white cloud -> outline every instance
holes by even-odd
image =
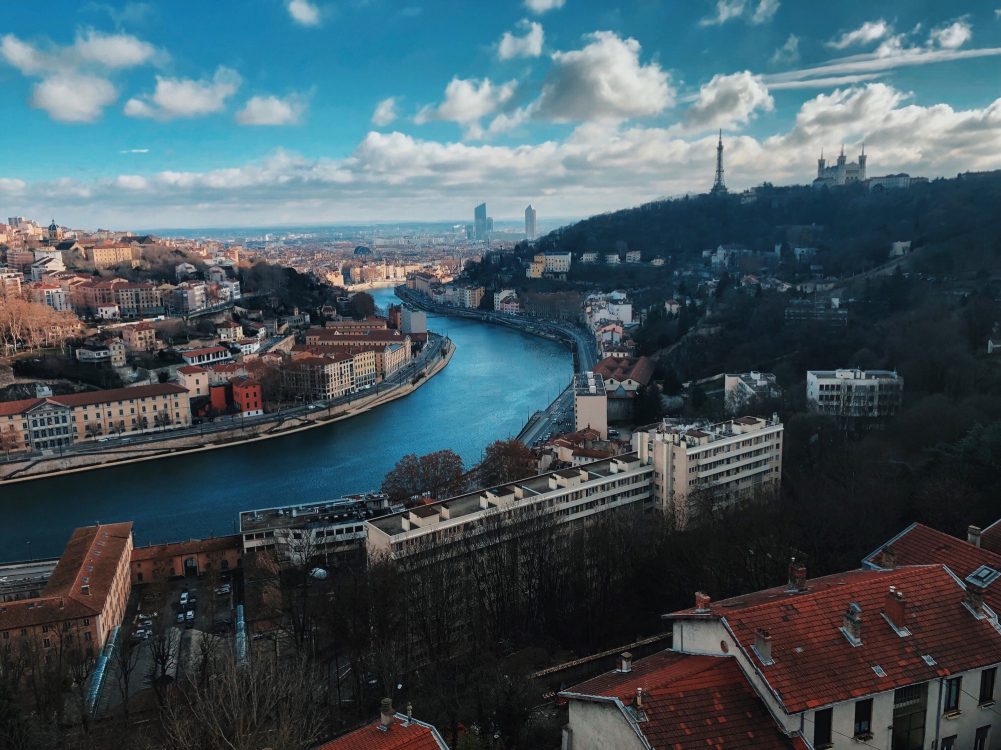
[[[236,115],[236,122],[242,125],[273,126],[297,124],[305,111],[306,105],[305,99],[301,95],[292,94],[284,98],[271,95],[267,96],[253,96]]]
[[[730,129],[747,123],[758,110],[769,111],[774,110],[774,102],[760,76],[756,76],[748,71],[727,75],[717,75],[701,88],[695,101],[685,114],[685,125],[692,130]]]
[[[777,49],[770,59],[770,62],[774,64],[784,64],[798,61],[799,57],[799,38],[794,34],[790,34],[785,43]]]
[[[119,151],[120,154],[144,154],[149,153],[150,149],[148,148],[132,148]]]
[[[495,113],[511,101],[516,91],[517,85],[514,80],[503,84],[495,84],[489,79],[467,79],[453,78],[446,87],[444,100],[436,106],[426,106],[415,116],[415,123],[423,124],[433,120],[451,121],[461,125],[466,129],[467,138],[482,138],[484,133],[479,124],[482,118]]]
[[[564,6],[566,0],[524,0],[523,3],[525,8],[536,14],[541,14],[551,10],[558,9]]]
[[[109,68],[126,68],[140,66],[153,61],[158,52],[154,46],[131,35],[125,34],[105,34],[91,30],[78,35],[74,47],[81,60],[94,63]]]
[[[28,186],[23,180],[11,178],[0,178],[0,192],[15,193],[23,191]]]
[[[9,33],[0,38],[0,58],[27,76],[40,79],[32,88],[31,106],[46,111],[55,120],[65,122],[91,122],[97,120],[105,108],[117,99],[117,89],[108,76],[115,71],[149,64],[166,57],[152,45],[129,34],[107,34],[91,30],[77,33],[73,45],[60,46],[49,43],[42,45],[28,43]]]
[[[45,78],[34,86],[31,101],[33,107],[45,110],[52,119],[63,122],[79,123],[95,121],[102,115],[103,109],[117,99],[117,92],[113,84],[101,77],[71,73],[55,73]]]
[[[780,7],[780,0],[759,0],[755,3],[751,0],[716,0],[713,14],[703,18],[699,21],[699,26],[710,26],[721,25],[733,20],[743,19],[749,23],[757,25],[770,21]]]
[[[520,57],[537,57],[541,55],[544,41],[544,31],[541,24],[522,19],[518,25],[519,29],[524,32],[520,37],[510,32],[504,32],[498,45],[498,56],[502,61]]]
[[[294,22],[304,26],[313,27],[320,25],[321,17],[319,8],[309,0],[288,0],[287,7],[289,13]]]
[[[157,76],[154,94],[131,99],[125,104],[124,113],[129,116],[160,119],[164,120],[195,117],[216,113],[224,109],[226,100],[236,92],[241,84],[241,78],[234,70],[221,66],[216,71],[211,80],[206,79],[196,80]]]
[[[969,23],[966,19],[960,19],[950,24],[932,30],[929,36],[929,43],[936,46],[947,49],[957,49],[965,44],[972,36],[972,29]]]
[[[376,107],[371,118],[372,124],[378,127],[384,127],[390,124],[396,120],[398,116],[396,109],[397,103],[395,97],[389,97],[379,102]]]
[[[535,108],[538,118],[559,122],[599,120],[622,120],[659,114],[674,104],[675,92],[668,75],[655,61],[645,65],[640,62],[641,43],[631,38],[623,39],[609,31],[599,31],[587,36],[588,44],[580,50],[553,53],[553,61]]]
[[[761,24],[770,20],[778,10],[780,6],[779,0],[760,0],[749,21],[754,24]]]
[[[828,46],[838,49],[844,49],[850,46],[869,44],[884,38],[892,31],[889,25],[883,18],[875,21],[867,21],[858,28],[841,34],[837,39],[828,42]]]

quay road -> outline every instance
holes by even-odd
[[[592,371],[597,363],[597,352],[594,337],[585,329],[566,322],[541,319],[492,311],[474,310],[435,303],[426,296],[402,286],[396,288],[396,295],[402,300],[424,310],[442,315],[466,318],[516,328],[527,333],[565,341],[573,347],[576,372]],[[568,431],[573,428],[574,401],[571,382],[545,410],[536,412],[517,435],[517,439],[530,446],[537,442],[544,441],[551,434]]]
[[[51,450],[33,453],[31,457],[38,459],[49,459],[58,456],[107,453],[110,449],[121,448],[133,450],[140,446],[195,435],[204,436],[239,429],[250,437],[276,430],[292,419],[308,420],[312,417],[330,413],[336,406],[349,405],[360,398],[387,394],[426,372],[440,356],[447,339],[437,334],[429,333],[428,342],[418,356],[398,371],[380,383],[370,386],[364,390],[344,395],[335,399],[304,403],[278,411],[252,417],[235,416],[219,418],[183,429],[164,428],[156,432],[121,437],[106,436],[98,440],[66,446],[59,451]],[[0,463],[10,460],[23,461],[26,456],[22,455],[9,460],[0,455]],[[6,477],[13,480],[23,468]],[[270,425],[270,429],[256,429],[265,425]],[[29,469],[34,463],[24,466]]]

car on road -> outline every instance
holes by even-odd
[[[133,632],[132,637],[136,640],[144,640],[148,639],[151,635],[153,631],[146,629],[138,629]]]
[[[185,613],[182,611],[177,614],[176,621],[179,625],[180,624],[184,623],[185,619]]]
[[[215,594],[220,596],[225,595],[231,593],[231,585],[227,583],[220,586],[215,589]]]
[[[185,591],[181,592],[179,601],[182,607],[188,604],[189,598],[189,592],[185,590]]]

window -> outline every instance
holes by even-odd
[[[981,676],[979,699],[979,704],[983,705],[994,702],[994,695],[996,676],[996,668],[990,668],[982,671]]]
[[[987,750],[990,730],[990,725],[979,727],[976,731],[974,746],[974,750]]]
[[[944,708],[945,712],[955,712],[959,711],[959,703],[961,688],[961,677],[956,677],[947,680],[945,688],[945,703]]]
[[[819,749],[824,748],[831,747],[832,743],[832,715],[833,709],[827,707],[827,709],[816,711],[814,715],[814,746]]]
[[[857,737],[871,736],[872,704],[872,699],[866,699],[855,702],[854,736]]]
[[[957,735],[951,735],[953,736],[946,737],[942,739],[941,746],[940,750],[955,750],[956,745]]]

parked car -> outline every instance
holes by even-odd
[[[183,606],[188,604],[189,599],[189,595],[188,591],[183,591],[180,595],[180,604]]]
[[[193,621],[195,616],[195,611],[192,609],[188,609],[185,614],[185,621],[189,622]]]
[[[185,619],[185,613],[182,611],[177,614],[176,621],[178,623],[184,623]]]
[[[215,594],[219,596],[227,595],[227,594],[231,593],[231,588],[230,584],[223,584],[215,589]]]

